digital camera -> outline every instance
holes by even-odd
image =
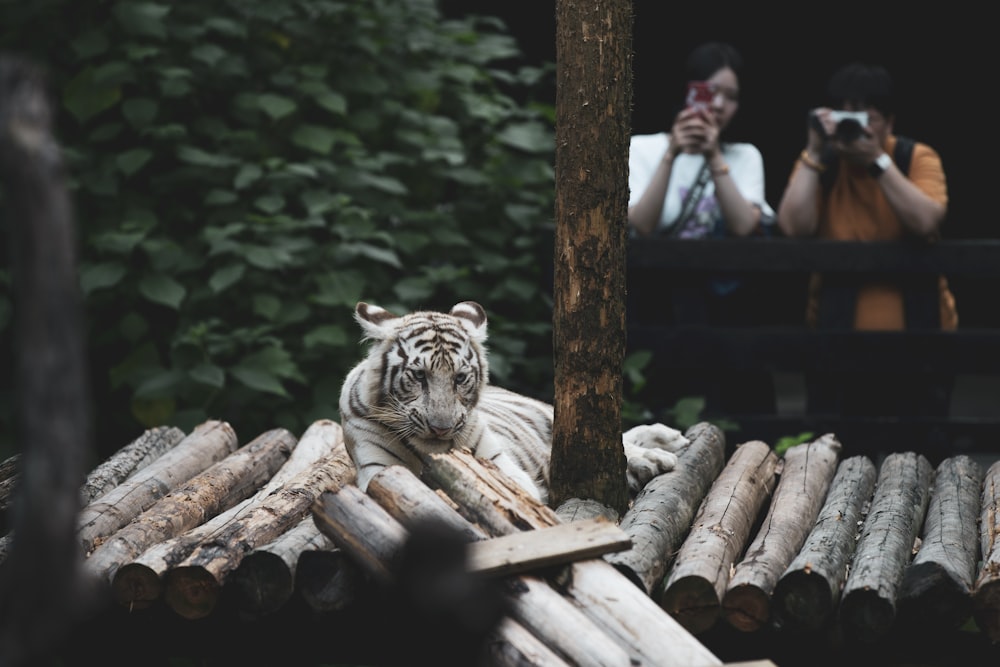
[[[834,137],[844,143],[849,143],[859,138],[863,133],[863,128],[867,127],[869,119],[867,112],[863,111],[858,112],[834,110],[829,113],[831,118],[836,124]]]

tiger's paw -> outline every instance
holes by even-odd
[[[688,440],[681,432],[661,424],[636,426],[623,434],[623,444],[627,462],[627,480],[630,493],[635,496],[654,476],[673,470],[676,466],[678,460],[676,452],[688,444]]]

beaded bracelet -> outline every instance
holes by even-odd
[[[811,159],[808,154],[808,150],[804,149],[799,157],[800,161],[806,166],[819,173],[823,173],[826,169],[826,166]]]

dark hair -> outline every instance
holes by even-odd
[[[833,74],[829,82],[827,91],[830,104],[837,109],[849,103],[858,108],[873,107],[888,118],[894,114],[893,88],[891,78],[887,70],[882,66],[853,63],[843,67]]]
[[[702,81],[708,79],[721,69],[727,67],[733,70],[738,78],[742,76],[743,60],[739,52],[730,44],[719,42],[709,42],[696,47],[687,58],[685,65],[685,71],[687,79],[684,83],[685,87],[688,81]]]

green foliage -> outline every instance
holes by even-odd
[[[800,444],[812,441],[815,437],[814,432],[802,432],[797,435],[791,436],[785,436],[779,439],[774,446],[775,453],[779,456],[784,456],[788,449]]]
[[[492,373],[500,384],[535,395],[551,384],[551,307],[543,268],[552,260],[544,243],[553,210],[553,139],[551,110],[530,97],[552,68],[515,68],[518,48],[495,18],[443,19],[432,0],[348,2],[331,0],[83,3],[51,0],[5,8],[0,48],[26,54],[48,67],[73,188],[81,242],[81,279],[89,320],[88,339],[98,421],[119,447],[140,428],[169,422],[187,429],[208,417],[230,421],[244,440],[279,425],[296,432],[318,417],[336,418],[340,383],[362,353],[352,310],[360,299],[402,312],[420,307],[445,308],[466,299],[481,301],[490,316]],[[10,304],[6,273],[0,272],[0,336],[8,329]]]

